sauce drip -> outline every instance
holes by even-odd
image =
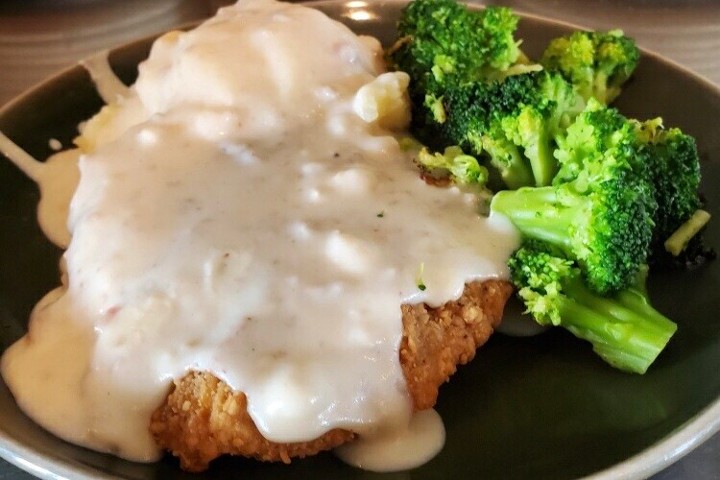
[[[129,88],[121,82],[114,73],[108,61],[108,51],[103,51],[80,62],[87,70],[96,86],[98,92],[105,103],[110,104],[118,101],[118,99],[129,95]]]
[[[380,472],[390,472],[410,469],[423,464],[435,457],[443,447],[445,439],[445,429],[440,415],[433,409],[416,412],[408,423],[395,428],[374,432],[353,442],[348,443],[335,449],[335,454],[346,463],[365,470]]]

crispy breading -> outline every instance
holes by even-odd
[[[153,415],[150,428],[159,445],[179,458],[183,469],[191,471],[201,471],[207,468],[210,461],[223,454],[241,455],[264,461],[290,462],[291,458],[308,456],[333,448],[354,438],[353,432],[337,429],[329,431],[315,440],[297,443],[277,443],[266,440],[260,433],[247,412],[247,402],[244,393],[232,391],[225,383],[208,373],[192,372],[176,382],[166,401]],[[500,322],[504,306],[512,291],[511,285],[503,280],[468,283],[459,299],[434,308],[423,305],[402,305],[403,334],[399,355],[409,392],[416,410],[431,408],[436,402],[439,388],[455,372],[458,365],[466,363],[474,357],[476,349],[486,341]]]
[[[328,432],[316,440],[298,443],[277,443],[266,440],[258,430],[248,413],[246,396],[241,392],[234,392],[223,382],[211,374],[192,372],[176,382],[175,387],[164,405],[153,414],[150,429],[160,445],[179,457],[183,469],[190,471],[204,471],[211,460],[223,454],[243,455],[265,461],[282,461],[288,463],[292,457],[305,457],[337,446],[353,438],[352,432],[337,429]]]
[[[431,308],[424,304],[402,306],[404,332],[400,349],[400,361],[416,411],[433,407],[437,399],[439,387],[454,374],[458,366],[470,361],[474,358],[477,348],[484,344],[501,321],[504,307],[513,290],[508,282],[496,280],[470,283],[466,286],[462,295],[457,301],[448,302],[437,308]]]

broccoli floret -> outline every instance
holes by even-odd
[[[520,60],[524,61],[514,37],[518,19],[509,9],[500,7],[489,7],[483,10],[471,9],[453,0],[416,0],[405,7],[398,24],[398,39],[388,51],[388,63],[391,68],[407,72],[411,79],[408,91],[412,106],[412,121],[411,130],[422,142],[440,152],[444,147],[458,143],[440,136],[435,125],[446,121],[443,99],[446,89],[463,83],[502,77],[502,73]],[[521,65],[523,71],[531,67]]]
[[[478,160],[472,156],[463,153],[462,149],[457,146],[446,147],[443,153],[432,153],[425,147],[419,151],[416,158],[419,166],[431,175],[439,174],[443,176],[447,176],[454,182],[461,185],[471,185],[480,187],[484,187],[488,179],[488,173],[487,168],[479,164]]]
[[[521,54],[514,36],[518,19],[508,8],[488,7],[483,10],[470,9],[452,0],[416,0],[406,7],[398,24],[399,38],[388,54],[391,66],[408,73],[411,78],[409,91],[413,106],[411,131],[425,144],[438,151],[449,145],[460,145],[463,150],[476,157],[484,155],[499,172],[506,186],[513,188],[528,185],[548,185],[556,172],[557,164],[552,155],[555,137],[583,107],[583,100],[560,74],[547,74]]]
[[[396,69],[407,72],[413,80],[410,90],[422,99],[429,90],[431,94],[435,87],[428,88],[430,84],[450,84],[476,80],[498,70],[505,70],[516,62],[520,54],[518,42],[513,38],[519,18],[509,9],[501,7],[489,7],[482,10],[470,9],[454,0],[415,0],[405,8],[398,23],[398,40],[389,51],[389,61]]]
[[[637,138],[635,124],[629,121],[615,109],[607,107],[592,97],[588,102],[584,110],[557,140],[558,147],[554,154],[560,165],[560,169],[553,181],[556,184],[574,180],[587,164],[600,161],[607,155],[614,155],[616,150],[621,152],[625,149],[634,150],[631,152],[623,152],[627,159],[644,175],[649,175],[648,167],[642,163],[646,160],[647,151],[634,152],[639,149],[640,143]],[[636,159],[628,156],[632,153],[641,153]]]
[[[566,130],[566,136],[558,139],[559,148],[554,154],[562,166],[553,182],[560,183],[572,180],[588,161],[594,161],[607,154],[608,149],[616,148],[640,149],[633,162],[637,175],[649,175],[657,204],[649,260],[653,267],[681,266],[686,268],[713,258],[715,252],[704,247],[701,235],[689,239],[686,232],[681,244],[689,246],[686,259],[670,258],[669,252],[676,257],[681,254],[675,248],[668,250],[665,245],[669,237],[688,221],[703,205],[698,193],[700,181],[700,163],[694,139],[676,128],[664,129],[660,118],[642,122],[627,119],[616,110],[605,106],[595,99],[591,99],[582,115]],[[697,228],[691,231],[697,234]]]
[[[637,142],[633,125],[611,109],[596,110],[597,105],[590,104],[587,111],[583,112],[567,130],[567,135],[560,141],[556,155],[561,161],[562,167],[553,185],[545,187],[526,187],[512,191],[500,191],[493,197],[490,210],[506,215],[526,238],[544,241],[562,250],[565,256],[578,262],[589,288],[601,294],[611,294],[627,288],[642,265],[646,263],[654,224],[653,220],[657,207],[654,190],[647,169],[643,169],[645,151]]]
[[[710,216],[703,208],[704,203],[699,193],[700,179],[700,162],[695,140],[677,128],[664,129],[661,117],[643,122],[634,121],[639,141],[648,149],[648,164],[654,185],[658,205],[653,236],[650,261],[654,269],[691,269],[702,265],[716,257],[716,252],[705,245],[702,231]]]
[[[585,285],[580,270],[573,261],[564,257],[540,242],[527,241],[513,255],[508,262],[512,279],[530,314],[542,325],[562,326],[576,336],[590,342],[595,352],[608,363],[619,369],[643,374],[665,347],[677,328],[676,324],[661,314],[650,305],[645,289],[643,269],[637,283],[611,296],[600,296]]]
[[[592,97],[605,104],[609,104],[619,95],[622,85],[630,78],[638,63],[639,51],[633,40],[627,37],[619,29],[607,32],[592,32],[578,31],[566,36],[552,40],[545,51],[540,62],[546,69],[558,71],[577,87],[580,94],[587,100]]]
[[[434,114],[424,118],[426,124],[417,129],[417,133],[424,138],[459,145],[466,151],[476,156],[485,154],[494,168],[498,170],[506,186],[512,189],[530,185],[540,186],[549,185],[557,170],[557,162],[553,156],[556,140],[577,114],[582,110],[583,102],[570,85],[559,75],[542,71],[510,76],[503,80],[489,83],[473,82],[451,87],[443,93],[441,109],[443,113],[440,119]]]
[[[657,193],[658,208],[655,220],[656,224],[653,241],[653,251],[658,253],[663,249],[662,244],[702,206],[698,191],[701,178],[699,157],[695,141],[691,136],[685,134],[678,128],[664,129],[662,123],[662,119],[658,118],[644,122],[635,122],[638,138],[647,147],[650,158],[649,167]]]

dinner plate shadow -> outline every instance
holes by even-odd
[[[438,408],[448,429],[445,449],[426,465],[408,472],[378,474],[347,467],[329,453],[287,465],[265,464],[243,459],[221,458],[205,474],[184,474],[171,456],[153,464],[136,464],[70,445],[45,432],[20,412],[4,383],[0,383],[0,455],[42,478],[192,479],[196,480],[232,478],[405,480],[456,479],[565,479],[589,476],[596,479],[641,478],[658,471],[720,428],[720,266],[717,261],[693,271],[654,274],[649,288],[655,305],[680,325],[677,335],[647,374],[640,376],[614,371],[593,354],[588,345],[557,329],[533,338],[511,338],[496,334],[471,363],[461,369],[441,391]],[[36,302],[59,282],[58,263],[61,252],[44,238],[34,217],[39,195],[35,185],[5,159],[0,159],[0,348],[4,350],[26,331],[28,315]],[[717,214],[720,203],[720,135],[716,126],[720,117],[720,92],[711,84],[668,61],[646,51],[633,78],[616,104],[624,114],[642,119],[661,115],[669,126],[678,126],[696,137],[702,159],[703,177],[702,189],[710,212]],[[53,153],[48,142],[51,137],[70,147],[79,122],[88,118],[103,105],[87,73],[78,65],[46,81],[0,109],[0,130],[35,157],[43,159]],[[311,3],[360,33],[376,35],[386,44],[394,37],[394,26],[403,2],[393,1],[343,2],[322,1]],[[550,38],[569,32],[570,26],[537,17],[523,17],[519,32],[525,51],[536,59]],[[134,80],[137,64],[148,54],[151,38],[111,50],[110,61],[117,74],[128,84]],[[712,221],[706,233],[707,243],[720,247],[720,219]]]

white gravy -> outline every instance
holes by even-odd
[[[346,463],[365,470],[380,472],[387,472],[405,470],[424,464],[436,456],[444,446],[445,436],[445,429],[440,415],[432,408],[414,413],[410,421],[399,427],[386,429],[380,428],[378,432],[373,432],[353,442],[348,443],[335,449],[335,454]]]
[[[127,96],[130,93],[128,87],[121,82],[114,73],[108,61],[108,51],[103,51],[80,62],[86,69],[94,82],[101,97],[108,104],[116,102],[120,98]]]
[[[466,281],[507,277],[505,262],[518,240],[507,219],[479,217],[475,198],[454,188],[442,189],[426,185],[390,130],[373,112],[390,111],[397,128],[398,109],[386,106],[393,92],[407,83],[401,75],[383,76],[378,43],[361,38],[313,9],[266,0],[250,0],[225,9],[192,32],[168,34],[157,41],[134,86],[87,124],[75,191],[76,151],[61,153],[44,165],[30,160],[1,136],[0,146],[41,188],[40,220],[51,240],[66,248],[66,282],[39,302],[32,314],[28,333],[2,356],[2,374],[22,409],[45,428],[72,442],[133,460],[152,461],[160,454],[148,430],[150,414],[163,401],[173,380],[192,370],[209,371],[248,396],[249,413],[266,439],[285,442],[310,440],[333,428],[347,428],[367,437],[382,425],[409,425],[411,410],[398,352],[402,332],[400,304],[424,302],[435,306],[459,297]],[[432,456],[443,444],[436,434],[433,447],[400,468],[412,467]],[[416,422],[435,424],[426,414],[404,431],[416,434]],[[372,469],[396,469],[384,459]],[[358,103],[377,102],[376,108],[358,108]]]

